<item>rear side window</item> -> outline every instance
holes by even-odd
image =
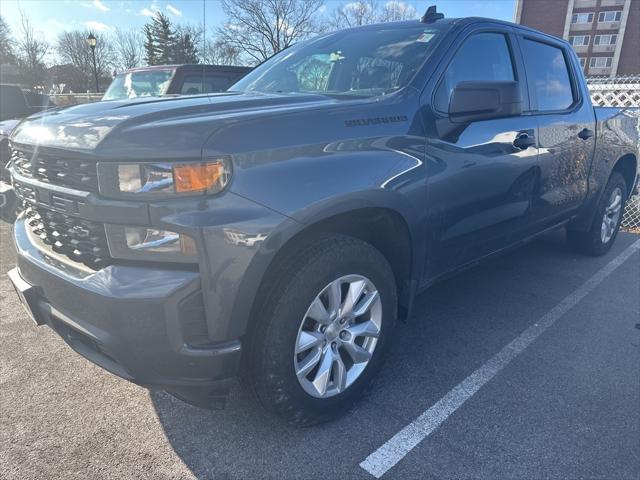
[[[446,70],[436,93],[435,104],[436,109],[447,113],[450,97],[457,84],[468,81],[515,81],[515,76],[509,48],[505,35],[498,33],[478,33],[468,38],[462,46],[456,53]]]
[[[566,59],[561,48],[529,39],[525,39],[522,45],[530,91],[534,93],[537,100],[537,111],[555,111],[568,109],[576,100]]]
[[[10,86],[0,86],[0,104],[5,114],[15,114],[22,111],[25,106],[25,99],[23,93],[18,87]]]
[[[230,78],[228,77],[217,75],[207,75],[189,75],[185,77],[180,93],[184,95],[192,95],[204,93],[221,92],[227,90],[232,83]]]

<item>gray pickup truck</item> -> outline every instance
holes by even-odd
[[[35,324],[50,326],[77,352],[116,375],[150,388],[160,388],[198,406],[220,406],[234,377],[241,376],[265,406],[296,425],[307,425],[332,418],[349,408],[380,368],[398,319],[410,321],[414,297],[440,279],[556,228],[566,228],[569,244],[588,255],[605,255],[616,238],[624,206],[636,183],[638,155],[637,111],[593,107],[578,60],[567,42],[518,25],[482,18],[446,19],[431,9],[421,20],[367,26],[326,34],[287,49],[252,71],[226,93],[177,98],[151,98],[83,105],[27,119],[12,133],[12,183],[25,208],[14,225],[17,267],[8,274]]]

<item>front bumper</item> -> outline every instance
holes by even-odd
[[[201,278],[199,272],[153,266],[113,265],[97,271],[84,270],[41,250],[31,241],[23,220],[19,219],[15,224],[14,237],[17,253],[17,270],[12,273],[34,288],[29,289],[29,303],[37,321],[46,324],[59,334],[74,350],[96,364],[121,377],[147,387],[164,389],[189,402],[204,406],[209,400],[202,392],[212,392],[215,397],[224,394],[230,379],[236,375],[240,364],[241,348],[239,339],[222,342],[204,342],[195,346],[189,344],[189,337],[192,333],[194,321],[200,318],[206,323],[201,288]]]

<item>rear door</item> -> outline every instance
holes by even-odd
[[[538,136],[540,177],[534,201],[532,228],[538,230],[570,218],[583,201],[588,191],[588,176],[595,146],[595,119],[590,100],[584,97],[579,81],[579,65],[567,45],[550,37],[524,34],[518,36],[525,65],[531,101],[531,107],[538,126]]]
[[[427,137],[426,145],[428,229],[429,239],[427,273],[429,278],[436,277],[453,267],[461,265],[500,249],[522,238],[529,221],[534,188],[538,177],[535,117],[528,114],[528,93],[517,42],[511,28],[503,25],[474,27],[464,32],[450,50],[455,52],[444,66],[439,66],[438,83],[428,85],[425,91],[434,92],[430,111],[433,116],[426,119]],[[447,111],[452,90],[457,84],[467,81],[514,81],[518,83],[523,101],[523,114],[513,117],[475,121],[462,125],[459,130],[443,134],[437,127],[448,119]],[[531,144],[522,148],[516,146],[518,137],[525,138]]]

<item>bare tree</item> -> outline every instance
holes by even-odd
[[[207,39],[205,45],[204,52],[202,56],[203,63],[217,65],[240,65],[241,63],[240,59],[242,52],[237,45],[230,44],[223,39],[218,38],[216,39]]]
[[[329,26],[334,30],[349,28],[378,22],[378,3],[374,0],[357,0],[338,7],[330,13]]]
[[[45,63],[45,58],[50,48],[48,43],[37,36],[27,16],[21,12],[20,31],[20,37],[17,43],[17,56],[18,64],[24,75],[26,81],[33,87],[42,87],[44,83],[46,66]]]
[[[87,31],[73,30],[75,31],[65,31],[60,34],[58,38],[56,49],[59,56],[62,61],[72,65],[85,74],[88,88],[92,86],[93,70],[92,53],[86,42],[89,32]],[[111,39],[106,35],[96,35],[97,41],[95,49],[96,63],[96,68],[98,77],[111,77],[111,72],[114,65],[114,48]]]
[[[137,67],[142,65],[144,60],[144,51],[143,46],[144,38],[140,31],[132,29],[127,31],[117,29],[113,40],[114,46],[114,61],[116,69],[120,70],[124,70]]]
[[[381,8],[377,0],[357,0],[338,7],[330,13],[328,24],[331,29],[335,30],[354,27],[368,24],[415,19],[419,17],[415,8],[403,1],[395,0],[386,1]]]
[[[411,20],[419,18],[419,14],[414,7],[402,1],[394,0],[390,0],[384,4],[378,17],[378,21],[385,22]]]
[[[2,64],[15,63],[15,55],[14,51],[15,43],[11,36],[11,32],[10,28],[2,16],[0,16],[0,65]]]
[[[228,19],[228,23],[218,31],[219,38],[227,44],[236,47],[254,62],[261,62],[296,42],[307,38],[321,30],[315,15],[323,4],[323,0],[222,0],[222,8]]]

